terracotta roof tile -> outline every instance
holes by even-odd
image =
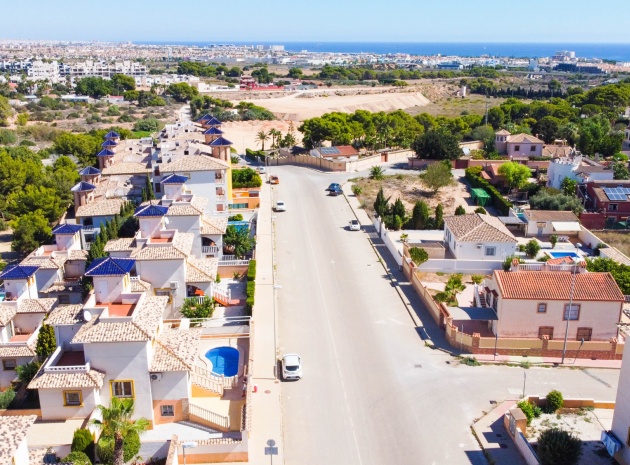
[[[218,258],[206,258],[200,259],[192,256],[187,260],[186,273],[186,283],[195,283],[214,282],[218,271]]]
[[[112,342],[133,342],[148,341],[153,338],[160,324],[164,310],[168,304],[169,297],[165,296],[157,296],[151,297],[145,296],[145,297],[133,314],[133,318],[129,321],[115,322],[110,322],[96,318],[82,326],[73,339],[71,343]]]
[[[12,319],[17,313],[17,309],[15,305],[0,305],[0,326],[4,327],[7,326]]]
[[[503,298],[507,299],[530,300],[564,300],[569,301],[573,273],[560,271],[522,271],[514,272],[494,271],[494,276],[498,284]],[[577,302],[582,301],[605,301],[624,302],[624,296],[610,273],[596,273],[587,272],[575,274],[575,282],[573,300]]]
[[[165,173],[177,173],[197,171],[206,171],[225,170],[230,168],[230,164],[222,160],[204,155],[187,155],[171,163],[165,164],[160,169]],[[205,146],[207,150],[211,151],[210,147]]]
[[[204,216],[200,230],[201,235],[221,235],[226,233],[228,222],[228,217],[216,216]]]
[[[35,357],[35,348],[26,344],[0,344],[0,358],[13,357]]]
[[[466,242],[516,242],[518,241],[499,219],[487,214],[481,214],[476,213],[470,214],[445,217],[445,223],[457,241]]]
[[[131,281],[131,292],[142,292],[147,291],[151,289],[151,284],[148,282],[144,281],[140,279],[136,280],[134,279],[132,280]]]
[[[545,142],[531,135],[523,133],[513,135],[507,137],[507,143],[530,143],[543,144]]]
[[[11,463],[19,447],[26,439],[28,430],[37,419],[37,415],[28,415],[26,416],[4,416],[0,417],[0,463],[7,464]]]
[[[572,211],[534,210],[529,209],[524,211],[525,215],[529,221],[534,221],[547,222],[551,221],[560,222],[579,222],[579,219]]]
[[[573,264],[575,263],[573,259],[571,257],[565,256],[567,257],[561,257],[553,259],[548,260],[546,263],[549,265]]]
[[[62,268],[67,259],[65,255],[56,256],[48,255],[37,255],[31,254],[20,263],[21,265],[26,266],[36,266],[42,269],[58,269]]]
[[[121,175],[130,174],[128,175],[150,173],[150,168],[148,168],[146,163],[142,162],[135,162],[129,161],[127,162],[121,162],[115,163],[108,167],[103,170],[102,175],[106,176],[113,175]]]
[[[178,231],[174,234],[172,242],[167,244],[153,245],[146,245],[139,249],[133,250],[131,257],[137,260],[163,260],[182,259],[191,255],[194,238],[195,237],[194,233],[183,233]]]
[[[82,324],[84,323],[83,316],[83,306],[79,303],[74,305],[61,305],[51,312],[47,320],[46,319],[47,324],[55,326],[58,325],[71,325]]]
[[[68,259],[71,260],[87,260],[87,259],[89,252],[88,250],[82,250],[72,249],[74,250],[70,250]]]
[[[75,216],[78,218],[82,217],[103,216],[112,216],[119,213],[121,206],[126,202],[122,199],[118,198],[112,198],[108,199],[98,199],[86,205],[79,206]]]
[[[157,339],[150,371],[154,372],[173,371],[187,371],[193,367],[197,354],[198,346],[201,336],[201,329],[196,328],[185,330],[166,330],[161,333]]]
[[[28,385],[28,389],[53,389],[76,388],[101,388],[103,385],[105,374],[99,371],[93,369],[87,372],[74,372],[48,373],[44,372],[44,365],[32,381]]]
[[[205,210],[209,201],[207,198],[198,196],[193,196],[191,202],[175,202],[169,206],[167,216],[194,216],[202,214]]]
[[[40,299],[24,299],[20,300],[18,306],[17,313],[49,313],[57,303],[57,298],[42,298]]]

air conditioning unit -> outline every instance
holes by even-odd
[[[173,291],[174,290],[178,289],[178,281],[171,281],[170,283],[170,287]]]
[[[162,373],[151,373],[150,376],[151,381],[161,381],[162,375]]]

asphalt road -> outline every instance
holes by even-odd
[[[328,197],[324,191],[330,182],[340,182],[357,175],[325,174],[299,167],[272,167],[272,173],[280,175],[280,184],[274,187],[274,200],[285,200],[288,212],[275,214],[277,282],[282,286],[278,291],[279,349],[281,353],[299,353],[303,360],[304,377],[301,381],[283,383],[282,394],[285,464],[290,465],[487,464],[469,426],[496,402],[521,397],[526,373],[526,394],[543,394],[558,388],[568,397],[585,397],[614,401],[618,376],[617,370],[580,370],[541,368],[524,369],[498,366],[471,367],[460,365],[448,354],[425,347],[396,291],[391,285],[364,232],[351,232],[345,227],[354,216],[344,197]]]

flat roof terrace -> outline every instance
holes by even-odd
[[[129,304],[119,304],[110,303],[106,304],[99,304],[107,307],[108,311],[108,315],[111,317],[127,317],[132,315],[136,307],[137,303]]]
[[[64,352],[54,365],[56,366],[80,366],[85,365],[85,357],[83,351],[74,351],[70,352]]]

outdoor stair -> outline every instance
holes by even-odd
[[[481,307],[487,307],[487,303],[486,301],[485,294],[481,292],[479,292],[479,300]]]
[[[195,428],[202,431],[207,432],[212,434],[221,433],[221,431],[199,423],[193,422],[195,421],[186,420],[182,420],[176,423],[180,424],[194,428]]]

